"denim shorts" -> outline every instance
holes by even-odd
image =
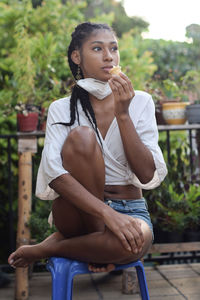
[[[148,206],[146,201],[144,198],[133,200],[127,200],[117,199],[105,198],[104,200],[105,204],[109,205],[111,207],[116,211],[120,213],[126,214],[132,216],[132,217],[141,219],[145,221],[148,225],[152,233],[152,237],[154,240],[153,226],[151,220],[150,215],[148,211]]]

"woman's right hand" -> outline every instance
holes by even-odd
[[[143,233],[141,229],[141,224],[139,219],[138,218],[134,218],[128,215],[122,214],[117,212],[110,207],[107,207],[103,219],[106,226],[118,237],[122,244],[125,249],[132,252],[136,254],[140,252],[144,244],[144,238]]]

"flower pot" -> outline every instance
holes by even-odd
[[[184,235],[186,243],[187,242],[189,242],[200,241],[200,231],[195,231],[189,230],[191,231],[186,231]]]
[[[167,232],[160,229],[154,228],[154,243],[167,243],[168,239],[168,237]]]
[[[46,131],[46,118],[45,113],[46,111],[44,107],[43,106],[40,110],[40,114],[39,123],[38,127],[40,131]]]
[[[184,240],[184,233],[179,231],[174,231],[170,232],[167,232],[167,243],[176,243],[183,242]]]
[[[186,121],[186,106],[190,103],[186,102],[165,102],[167,103],[163,103],[162,106],[163,117],[165,120],[167,124],[171,125],[184,124]]]
[[[195,123],[200,123],[200,104],[191,104],[186,107],[186,116],[188,120],[188,121],[190,124]]]
[[[160,103],[156,103],[155,108],[155,115],[157,123],[157,125],[166,125],[166,123],[163,117],[162,108],[162,104]]]
[[[19,113],[17,115],[17,125],[18,131],[23,132],[28,132],[35,131],[37,130],[38,122],[38,113],[36,112],[29,112],[27,116],[23,115],[25,114]]]

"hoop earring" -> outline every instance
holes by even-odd
[[[80,74],[81,70],[79,65],[78,65],[76,77],[75,75],[75,78],[77,81],[81,79],[82,79],[81,72]]]

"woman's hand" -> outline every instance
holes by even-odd
[[[109,229],[118,237],[122,244],[125,249],[132,252],[136,254],[140,252],[144,244],[144,237],[141,228],[140,220],[136,218],[131,217],[131,216],[119,213],[112,209],[107,207],[106,213],[104,216],[104,222]]]
[[[119,75],[112,75],[112,77],[108,81],[113,93],[115,101],[115,116],[121,116],[125,114],[128,114],[128,110],[131,100],[134,96],[135,94],[132,85],[131,80],[130,82],[129,78],[123,73],[121,71]]]

